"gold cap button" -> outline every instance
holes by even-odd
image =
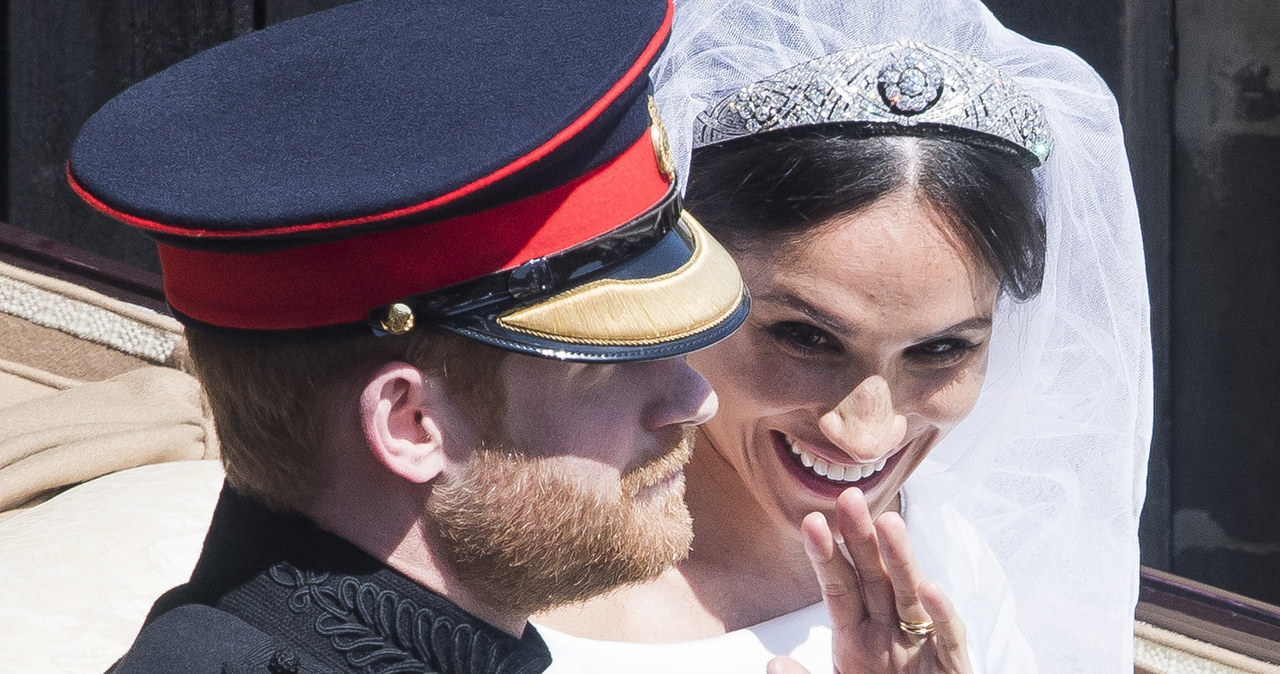
[[[381,326],[387,333],[395,335],[403,335],[412,330],[415,324],[415,317],[412,308],[402,303],[394,303],[387,308],[385,317],[381,320]]]

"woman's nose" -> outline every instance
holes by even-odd
[[[819,418],[819,427],[826,437],[856,460],[870,462],[880,459],[896,448],[903,440],[906,430],[906,418],[895,410],[888,382],[881,376],[875,375],[862,380],[836,407]]]
[[[704,377],[686,363],[683,356],[644,363],[648,381],[648,390],[652,392],[653,398],[646,406],[644,413],[644,424],[647,430],[654,431],[665,426],[680,425],[699,425],[709,420],[717,410],[718,400],[714,390]]]

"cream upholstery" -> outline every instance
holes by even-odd
[[[1138,621],[1135,625],[1135,674],[1280,674],[1280,666],[1263,662],[1215,645],[1193,639],[1178,633]]]
[[[191,460],[147,465],[115,472],[71,488],[48,501],[0,522],[0,626],[0,647],[6,672],[76,674],[101,673],[125,652],[134,639],[152,602],[166,589],[186,581],[197,558],[222,479],[219,461]]]
[[[185,580],[195,562],[222,478],[215,435],[195,380],[182,370],[181,328],[173,319],[64,282],[0,263],[0,626],[0,670],[35,674],[101,672],[129,647],[153,600],[166,589]]]

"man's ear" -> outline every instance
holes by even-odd
[[[411,482],[424,484],[436,477],[445,467],[444,439],[437,412],[444,401],[438,385],[417,368],[403,362],[392,362],[384,365],[367,381],[360,398],[360,412],[363,431],[370,451],[391,472]]]

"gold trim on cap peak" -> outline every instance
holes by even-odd
[[[645,346],[671,342],[699,333],[723,322],[738,308],[744,297],[744,284],[730,254],[685,211],[681,216],[692,234],[694,247],[690,259],[674,271],[656,277],[639,279],[601,279],[570,290],[533,306],[520,308],[497,318],[497,322],[506,329],[560,342],[606,346]]]

